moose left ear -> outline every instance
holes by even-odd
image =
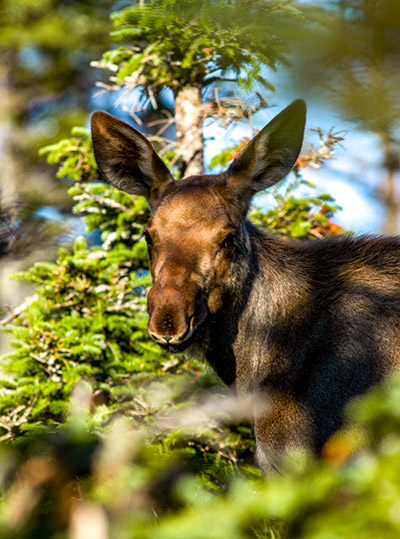
[[[300,152],[303,140],[306,115],[306,106],[304,100],[296,100],[279,114],[256,135],[239,153],[226,172],[227,178],[227,189],[242,203],[248,206],[253,195],[257,192],[272,186],[284,178],[290,171],[295,163]]]
[[[160,202],[167,187],[172,186],[175,182],[169,170],[155,151],[149,140],[133,127],[102,111],[93,112],[91,121],[93,148],[96,161],[101,172],[105,179],[120,190],[136,195],[143,195],[147,200],[153,211]]]

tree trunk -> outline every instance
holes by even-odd
[[[176,135],[176,150],[178,158],[179,170],[183,176],[204,174],[204,143],[202,133],[202,123],[203,122],[201,88],[187,86],[177,93],[175,97],[175,113]]]
[[[12,203],[16,201],[20,188],[19,182],[21,177],[17,161],[16,161],[13,150],[14,130],[10,116],[10,111],[13,111],[15,107],[15,99],[10,88],[8,67],[4,63],[0,68],[0,138],[1,142],[0,151],[0,159],[1,163],[0,172],[0,193],[3,203]]]
[[[399,211],[398,204],[396,199],[394,171],[388,169],[384,187],[385,191],[384,196],[384,201],[386,208],[386,215],[384,227],[384,232],[387,234],[393,235],[398,233],[398,229]]]
[[[391,142],[386,135],[381,138],[385,157],[384,164],[387,172],[383,187],[383,200],[386,207],[386,217],[384,227],[384,232],[391,235],[398,234],[399,230],[399,206],[396,185],[396,173],[399,167],[399,157]]]
[[[0,160],[1,164],[0,171],[0,192],[1,204],[5,207],[13,207],[17,200],[20,189],[20,169],[13,150],[13,142],[15,134],[10,112],[14,110],[15,104],[9,81],[9,72],[6,62],[0,68]],[[21,270],[21,263],[4,259],[0,261],[0,319],[6,306],[15,306],[22,301],[23,295],[27,291],[22,289],[19,281],[9,279],[11,274]],[[0,355],[8,350],[7,342],[11,339],[0,331]]]

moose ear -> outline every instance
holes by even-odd
[[[257,192],[272,186],[281,180],[289,173],[296,161],[302,146],[306,115],[306,106],[303,100],[296,100],[279,114],[256,135],[239,153],[226,172],[227,176],[227,186],[229,191],[242,205],[246,206],[246,211],[253,195]]]
[[[107,181],[119,189],[131,194],[145,196],[152,210],[156,208],[166,187],[174,184],[174,180],[169,170],[157,154],[148,139],[138,131],[127,124],[104,112],[98,111],[91,116],[92,137],[95,159],[102,174]]]

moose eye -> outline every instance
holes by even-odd
[[[225,238],[222,244],[222,248],[227,249],[225,250],[230,250],[234,249],[235,245],[235,235],[233,234],[228,234]]]
[[[145,240],[149,249],[151,249],[153,246],[153,241],[150,234],[146,229],[143,233]]]

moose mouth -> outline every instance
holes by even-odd
[[[169,353],[179,353],[183,352],[190,347],[193,342],[195,338],[195,331],[190,336],[183,341],[178,343],[170,343],[162,342],[158,340],[153,337],[151,337],[153,341],[157,343],[163,350]]]
[[[198,325],[192,329],[189,329],[187,333],[183,338],[183,339],[178,342],[169,342],[164,338],[160,339],[150,333],[149,333],[152,340],[160,346],[164,350],[169,353],[180,353],[186,350],[193,342],[195,338]]]

